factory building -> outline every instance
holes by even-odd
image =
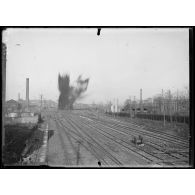
[[[19,107],[19,103],[16,101],[12,99],[8,101],[7,100],[5,106],[6,114],[13,112],[17,112]]]

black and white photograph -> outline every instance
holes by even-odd
[[[59,28],[51,27],[43,28],[39,27],[15,28],[10,28],[3,29],[2,36],[2,75],[3,79],[2,98],[2,142],[3,156],[2,160],[3,166],[37,167],[41,166],[67,168],[188,168],[192,167],[191,156],[193,148],[191,148],[190,111],[190,27],[149,27],[145,28],[141,27],[74,27]]]

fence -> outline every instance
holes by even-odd
[[[167,115],[165,115],[165,120],[169,122],[172,122],[185,123],[189,124],[189,116],[171,115],[173,116]],[[135,117],[145,119],[156,120],[163,121],[164,119],[164,115],[158,114],[145,114],[137,113],[135,116]],[[110,112],[106,112],[107,114],[112,115],[123,117],[130,117],[130,113],[124,112],[115,113],[115,114]]]
[[[189,116],[183,116],[175,115],[169,116],[171,115],[165,115],[165,120],[169,122],[172,122],[185,123],[189,124]],[[145,119],[156,120],[162,120],[160,121],[164,120],[164,115],[156,114],[137,114],[136,117],[139,118]]]

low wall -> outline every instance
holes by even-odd
[[[37,124],[38,122],[38,115],[34,115],[36,116],[27,116],[12,118],[9,117],[5,118],[5,124],[29,124],[29,123],[33,124]]]
[[[22,124],[27,123],[34,123],[32,124],[38,123],[38,116],[37,115],[35,116],[26,116],[19,118],[17,118],[17,122],[20,123],[24,123]]]
[[[30,112],[32,113],[28,112],[30,113],[26,112],[23,112],[25,113],[21,113],[21,117],[30,117],[34,116],[34,113]]]

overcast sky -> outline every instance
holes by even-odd
[[[94,103],[104,102],[118,98],[121,104],[130,96],[139,99],[139,89],[143,88],[143,99],[147,98],[161,92],[161,89],[175,91],[189,85],[189,38],[188,29],[127,29],[101,29],[101,36],[97,36],[97,29],[89,29],[85,28],[79,29],[9,29],[4,32],[3,38],[7,45],[6,89],[6,99],[17,99],[20,92],[21,98],[25,99],[25,86],[26,78],[30,78],[30,99],[39,99],[41,93],[47,99],[57,100],[59,95],[58,87],[58,73],[69,73],[71,82],[74,82],[81,73],[84,78],[90,78],[88,89],[86,93],[86,97],[79,102],[88,103],[96,102]]]

